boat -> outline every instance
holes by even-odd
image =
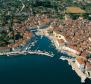
[[[62,60],[66,60],[68,59],[64,56],[61,56],[60,59]]]

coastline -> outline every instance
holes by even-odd
[[[85,73],[84,73],[81,71],[80,70],[77,66],[76,63],[75,65],[73,61],[72,63],[72,60],[68,58],[66,59],[68,63],[68,65],[69,63],[72,68],[72,71],[73,69],[76,73],[81,79],[81,83],[85,83],[87,78],[88,78]],[[70,53],[59,48],[56,43],[54,37],[52,38],[49,36],[47,37],[51,39],[49,40],[53,40],[53,42],[57,50],[63,53],[67,54],[73,58],[76,57],[74,58],[78,57],[76,54],[72,53]],[[76,66],[76,67],[75,68],[75,66]]]
[[[54,37],[48,34],[50,33],[46,32],[48,31],[48,27],[47,29],[38,29],[38,32],[37,30],[36,35],[45,36],[49,39],[50,39],[50,40],[58,51],[61,52],[65,53],[72,57],[79,57],[73,53],[70,53],[64,50],[58,46],[56,41],[58,40]],[[6,56],[12,55],[23,54],[27,55],[25,54],[34,54],[45,55],[51,57],[53,57],[53,55],[48,53],[49,52],[45,52],[41,51],[43,52],[39,51],[33,51],[35,52],[29,51],[14,51],[16,52],[12,52],[0,53],[0,55],[8,55]],[[79,68],[76,66],[77,67],[73,67],[75,66],[73,62],[71,61],[73,60],[65,59],[68,61],[68,65],[69,63],[74,71],[75,69],[75,71],[80,78],[81,78],[81,82],[84,83],[87,78],[88,78],[85,74],[81,72]],[[29,39],[29,36],[28,37]],[[27,40],[28,40],[28,39],[27,38]]]
[[[50,38],[50,40],[58,51],[63,53],[67,54],[73,58],[75,58],[76,61],[76,57],[77,57],[79,56],[73,53],[68,52],[64,50],[63,49],[58,47],[56,40],[56,38],[52,36],[49,35],[47,31],[47,29],[41,29],[36,33],[37,35],[46,36],[49,40]],[[85,83],[86,79],[88,78],[85,73],[84,73],[81,71],[80,70],[77,66],[78,65],[74,64],[75,63],[71,60],[73,59],[66,58],[68,59],[61,59],[63,60],[67,60],[68,64],[70,64],[72,68],[77,74],[81,79],[81,83]],[[90,78],[89,77],[89,79],[90,79]]]
[[[72,71],[73,69],[76,73],[81,79],[81,83],[85,83],[87,78],[89,78],[91,81],[91,77],[90,79],[87,75],[86,77],[86,74],[81,71],[78,67],[72,60],[73,59],[66,58],[68,59],[61,59],[64,60],[62,61],[67,60],[68,64],[70,64],[71,68],[72,66]],[[70,53],[59,48],[56,43],[54,37],[52,38],[49,36],[47,37],[51,40],[52,40],[52,41],[55,46],[57,50],[63,53],[67,54],[73,58],[77,59],[75,58],[79,57],[75,54],[73,53]]]
[[[70,56],[74,57],[78,57],[79,56],[73,53],[68,52],[63,49],[63,47],[66,48],[64,47],[66,46],[59,47],[57,44],[57,39],[53,36],[48,34],[50,33],[46,32],[48,31],[48,27],[47,29],[39,29],[36,34],[36,35],[45,36],[49,39],[50,39],[50,40],[53,44],[56,49],[61,52],[69,55]]]
[[[76,73],[81,79],[81,83],[85,83],[85,80],[89,77],[85,76],[87,75],[85,74],[81,71],[80,70],[77,66],[75,62],[75,61],[72,60],[72,59],[64,57],[60,57],[60,60],[66,60],[68,63],[72,68],[72,71],[73,69]]]

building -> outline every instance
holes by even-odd
[[[86,58],[79,56],[81,57],[78,57],[76,58],[76,62],[75,62],[79,69],[83,72],[85,71],[85,67],[87,60]]]

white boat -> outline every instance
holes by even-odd
[[[68,59],[64,56],[61,56],[60,58],[61,60],[65,60]]]
[[[41,35],[41,40],[43,37],[43,35]]]
[[[10,56],[8,53],[7,56]]]

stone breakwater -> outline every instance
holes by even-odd
[[[41,51],[40,50],[36,51],[20,51],[12,52],[0,53],[1,57],[3,55],[12,56],[10,55],[15,55],[24,54],[24,55],[28,54],[32,54],[45,55],[51,57],[53,57],[53,53],[49,53],[45,51]]]

